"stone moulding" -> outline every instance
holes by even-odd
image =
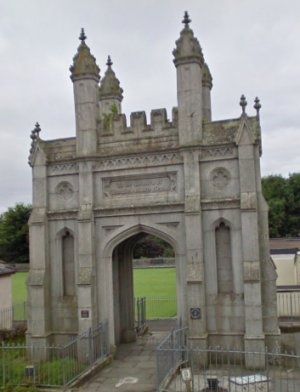
[[[149,166],[155,166],[176,164],[181,163],[182,159],[179,153],[175,152],[169,152],[171,153],[156,154],[138,155],[125,157],[113,158],[107,158],[96,161],[93,166],[93,170],[96,171],[112,170],[126,168],[133,168]]]
[[[225,156],[227,160],[229,158],[236,158],[237,156],[237,151],[236,147],[232,146],[217,146],[219,147],[202,148],[200,152],[200,160],[203,161],[209,161],[213,159],[224,159]]]
[[[202,210],[210,210],[229,209],[239,209],[240,207],[240,199],[225,199],[215,200],[211,200],[205,199],[207,200],[202,200],[201,203]]]
[[[120,216],[145,215],[143,214],[159,214],[171,212],[184,212],[184,203],[173,203],[167,202],[169,203],[162,203],[149,206],[129,206],[113,208],[109,207],[96,207],[94,210],[94,214],[95,218],[103,217]]]
[[[49,165],[48,168],[48,175],[51,176],[56,176],[61,174],[65,175],[66,174],[74,174],[78,173],[78,171],[79,167],[77,162],[64,162],[64,163]]]
[[[80,210],[75,209],[71,210],[67,210],[53,211],[48,211],[47,216],[49,220],[76,220],[78,215],[78,211]]]

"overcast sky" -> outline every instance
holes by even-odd
[[[263,143],[262,175],[275,174],[287,175],[300,169],[300,0],[137,0],[0,0],[0,177],[1,181],[0,212],[19,202],[31,203],[31,170],[27,163],[30,146],[30,134],[35,122],[39,121],[42,129],[41,138],[46,139],[75,136],[75,126],[72,83],[69,77],[69,67],[77,50],[80,28],[84,27],[88,38],[86,42],[100,67],[102,77],[106,68],[107,54],[111,55],[114,69],[124,90],[123,111],[129,116],[131,111],[145,110],[149,119],[151,109],[166,107],[170,118],[172,106],[176,106],[176,76],[172,52],[182,27],[181,23],[184,11],[188,10],[192,21],[190,25],[199,41],[213,77],[212,110],[214,120],[240,117],[239,99],[243,92],[248,100],[247,113],[254,115],[253,102],[256,95],[262,100],[261,119]]]

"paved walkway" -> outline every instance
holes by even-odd
[[[150,332],[133,343],[123,344],[118,347],[116,355],[112,363],[90,379],[80,387],[71,389],[75,392],[111,392],[115,391],[124,392],[148,392],[156,390],[156,367],[155,348],[161,340],[168,332],[173,324],[166,323],[157,323],[154,325],[150,325]]]

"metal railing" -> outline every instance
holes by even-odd
[[[179,328],[181,329],[171,330],[170,332],[161,342],[158,346],[156,350],[157,379],[158,388],[162,385],[168,384],[168,381],[176,371],[181,364],[185,363],[186,359],[187,351],[187,328]]]
[[[147,296],[145,297],[147,306],[146,311],[146,319],[149,320],[154,319],[169,318],[176,317],[177,313],[176,297],[174,296],[160,297],[151,296]]]
[[[278,317],[284,319],[295,319],[300,318],[300,291],[291,291],[287,292],[277,292],[277,307]]]
[[[91,328],[86,331],[64,345],[60,346],[40,346],[10,343],[3,342],[0,346],[0,385],[24,385],[55,386],[64,386],[69,384],[94,365],[100,360],[105,358],[109,354],[108,325],[107,321],[100,323],[96,328]]]
[[[163,392],[170,391],[178,392],[182,391],[195,392],[201,391],[238,392],[298,392],[300,388],[300,356],[292,354],[285,354],[277,352],[255,352],[215,348],[204,349],[187,347],[186,328],[181,330],[173,331],[161,342],[156,351],[157,359],[157,391]]]
[[[27,306],[26,302],[20,302],[22,303],[17,303],[10,307],[3,309],[0,310],[0,330],[9,330],[14,328],[15,326],[26,322],[27,318]]]
[[[146,297],[136,298],[136,329],[138,334],[143,333],[145,329],[146,325]]]

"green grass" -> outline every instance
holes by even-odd
[[[176,268],[142,268],[133,270],[134,276],[134,297],[147,297],[147,318],[170,317],[174,317],[176,314]],[[26,282],[28,273],[24,272],[18,272],[12,276],[12,295],[14,304],[18,304],[27,300],[27,293]]]
[[[145,296],[148,297],[176,297],[176,268],[141,268],[139,269],[134,269],[134,293],[135,297]]]
[[[27,292],[26,281],[28,276],[28,272],[18,272],[12,275],[12,299],[14,304],[19,304],[27,300]]]
[[[177,315],[176,305],[176,268],[142,268],[140,269],[134,269],[134,297],[146,297],[146,319],[157,318],[173,317]]]

